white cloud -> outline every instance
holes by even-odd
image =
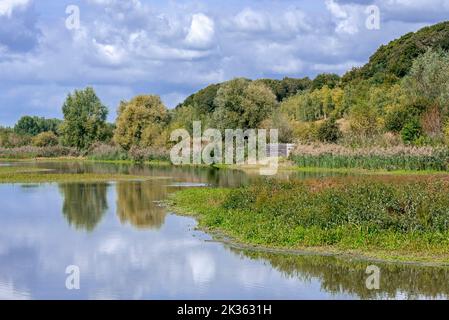
[[[331,14],[336,25],[335,31],[338,33],[348,34],[352,35],[357,33],[359,30],[358,25],[362,17],[362,13],[356,5],[341,5],[337,3],[333,0],[325,0],[326,7]]]
[[[19,8],[23,8],[27,6],[30,2],[30,0],[1,0],[0,3],[0,16],[5,16],[11,17],[12,14],[14,9]]]
[[[239,31],[252,32],[257,32],[266,31],[269,27],[269,21],[267,17],[264,13],[255,11],[249,8],[245,8],[245,9],[238,13],[234,19],[232,19],[232,26]]]
[[[186,41],[190,46],[198,48],[204,48],[209,46],[213,41],[214,36],[215,32],[215,25],[213,20],[207,16],[201,13],[193,14],[192,20],[189,31],[186,37]]]

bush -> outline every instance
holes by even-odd
[[[327,120],[322,124],[321,125],[318,130],[318,139],[323,142],[328,142],[335,143],[342,136],[342,132],[340,130],[339,126],[334,118],[331,118]]]
[[[32,138],[32,144],[37,147],[43,147],[54,146],[58,145],[58,137],[51,131],[47,131],[49,132],[43,132]]]
[[[129,159],[135,161],[135,162],[154,161],[169,161],[170,159],[170,155],[168,150],[161,148],[150,147],[146,148],[141,148],[134,146],[129,150],[128,155]]]
[[[128,160],[128,155],[126,151],[122,148],[118,146],[98,142],[91,146],[88,152],[87,157],[92,160],[101,160],[105,161],[112,160]]]
[[[407,123],[406,123],[401,132],[402,140],[406,143],[410,143],[408,144],[415,142],[422,134],[422,130],[420,122],[419,122],[418,118],[413,118]]]

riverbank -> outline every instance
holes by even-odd
[[[170,208],[177,213],[192,215],[198,218],[200,228],[227,240],[245,246],[253,246],[267,249],[338,254],[345,254],[389,261],[416,262],[438,264],[449,264],[449,200],[447,196],[449,189],[449,181],[447,177],[426,176],[394,178],[389,177],[369,179],[355,178],[314,180],[287,182],[271,182],[238,189],[187,189],[175,193],[170,200]]]
[[[152,177],[122,174],[98,173],[53,173],[52,170],[29,167],[0,166],[0,184],[3,183],[73,183],[77,182],[81,183],[98,182],[123,181],[138,181],[160,179],[167,179],[164,177]]]

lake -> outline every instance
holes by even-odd
[[[62,172],[120,173],[150,176],[153,180],[97,183],[0,184],[1,209],[0,216],[0,299],[370,299],[374,298],[419,299],[446,299],[449,295],[449,268],[372,262],[344,257],[274,253],[239,249],[213,240],[209,235],[197,230],[194,219],[173,214],[160,204],[171,192],[190,187],[236,187],[256,182],[262,178],[239,171],[208,168],[148,166],[60,162],[62,163],[24,163],[11,165],[32,166]],[[367,267],[374,264],[381,270],[380,289],[368,290],[365,284]],[[80,290],[66,289],[66,268],[72,265],[78,266],[80,273]],[[277,178],[281,179],[310,177],[311,173],[283,172]]]

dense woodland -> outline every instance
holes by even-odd
[[[341,77],[335,74],[321,74],[312,79],[307,78],[262,79],[254,80],[238,78],[222,83],[210,85],[187,98],[174,109],[168,109],[157,95],[141,95],[120,103],[118,107],[116,122],[112,124],[106,122],[108,111],[91,87],[69,94],[62,108],[64,120],[23,116],[13,128],[0,128],[0,147],[8,148],[32,145],[40,147],[53,146],[62,146],[84,151],[100,146],[125,152],[144,148],[165,149],[169,147],[169,135],[175,128],[185,128],[191,131],[192,121],[201,120],[204,128],[274,128],[279,129],[280,141],[305,143],[316,142],[337,143],[348,147],[393,146],[403,145],[426,146],[449,146],[449,22],[444,22],[406,35],[379,48],[370,58],[366,65],[349,71]]]

